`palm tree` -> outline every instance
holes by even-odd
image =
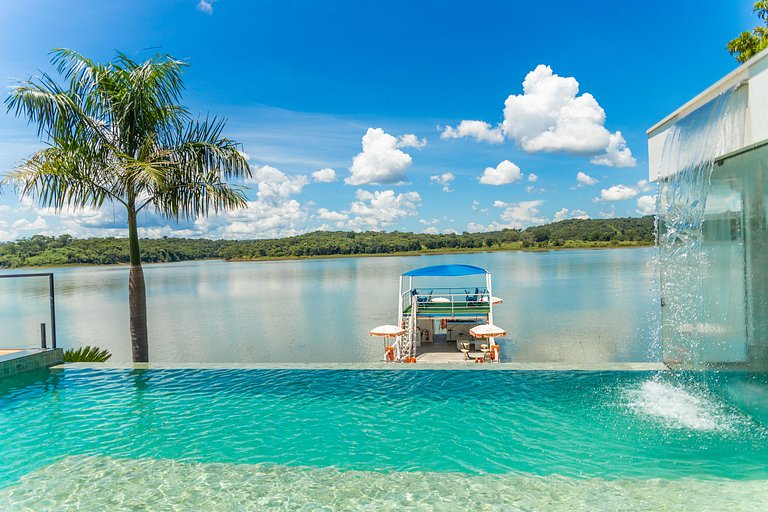
[[[224,180],[251,177],[250,169],[237,143],[222,136],[225,121],[214,118],[193,119],[187,110],[178,103],[183,85],[181,76],[186,64],[167,55],[156,55],[140,63],[119,52],[108,64],[96,63],[71,50],[57,49],[52,52],[51,62],[66,83],[62,86],[47,74],[18,83],[6,100],[7,111],[26,118],[38,126],[38,134],[46,144],[45,148],[35,153],[5,177],[4,182],[13,184],[20,195],[33,197],[42,206],[56,209],[100,207],[106,202],[126,208],[130,258],[129,291],[130,328],[134,362],[148,362],[148,340],[145,285],[139,246],[137,214],[147,207],[171,220],[188,219],[214,212],[242,207],[246,202],[243,188],[227,184]]]

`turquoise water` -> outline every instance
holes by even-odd
[[[179,369],[132,370],[75,368],[59,371],[40,371],[0,381],[0,510],[58,510],[62,503],[81,510],[163,510],[175,506],[181,510],[310,510],[409,509],[440,510],[484,509],[496,510],[760,510],[768,503],[768,377],[742,373],[714,375],[635,372],[520,372],[516,371]]]
[[[370,362],[382,359],[382,340],[369,337],[371,327],[396,322],[398,275],[409,269],[435,264],[464,263],[487,268],[493,275],[494,294],[505,299],[495,310],[495,322],[509,332],[502,355],[513,361],[564,362],[658,361],[658,296],[653,263],[654,249],[575,250],[544,252],[519,252],[267,262],[232,262],[212,261],[146,265],[151,361],[169,363]],[[52,269],[56,276],[58,332],[61,346],[98,345],[111,351],[114,363],[131,361],[127,296],[128,268],[112,267],[73,267]],[[0,284],[0,348],[39,344],[39,323],[48,321],[48,300],[46,280],[3,280]]]

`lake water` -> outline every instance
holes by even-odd
[[[382,339],[369,337],[368,330],[377,325],[396,322],[398,276],[409,269],[431,265],[458,263],[480,266],[493,274],[493,293],[505,301],[494,309],[495,323],[507,329],[509,335],[502,343],[504,360],[527,362],[617,362],[658,360],[658,293],[653,248],[516,252],[259,262],[207,261],[146,265],[151,361],[173,363],[281,363],[374,362],[382,359]],[[98,345],[114,354],[111,362],[130,362],[127,292],[128,268],[123,266],[47,268],[55,273],[58,346]],[[0,348],[39,346],[40,322],[48,322],[48,296],[47,279],[0,279]],[[27,269],[2,273],[33,272]]]

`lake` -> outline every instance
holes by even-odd
[[[494,309],[494,322],[509,331],[502,345],[504,359],[523,362],[639,362],[660,360],[658,285],[654,248],[625,249],[504,252],[396,257],[375,257],[255,262],[202,261],[146,265],[151,361],[159,363],[285,363],[373,362],[383,359],[383,340],[367,335],[372,326],[396,322],[398,275],[421,266],[463,263],[485,268],[493,275],[493,293],[505,301]],[[116,363],[131,361],[127,298],[128,266],[89,266],[46,269],[55,273],[58,340],[63,348],[92,344],[110,350]],[[45,278],[0,280],[0,348],[39,346],[40,322],[48,322],[48,282]],[[3,270],[3,273],[30,273],[39,269]]]

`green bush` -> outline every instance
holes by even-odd
[[[75,349],[73,348],[65,350],[64,355],[64,361],[68,363],[79,362],[105,362],[111,358],[111,353],[107,350],[89,346],[85,346]]]

